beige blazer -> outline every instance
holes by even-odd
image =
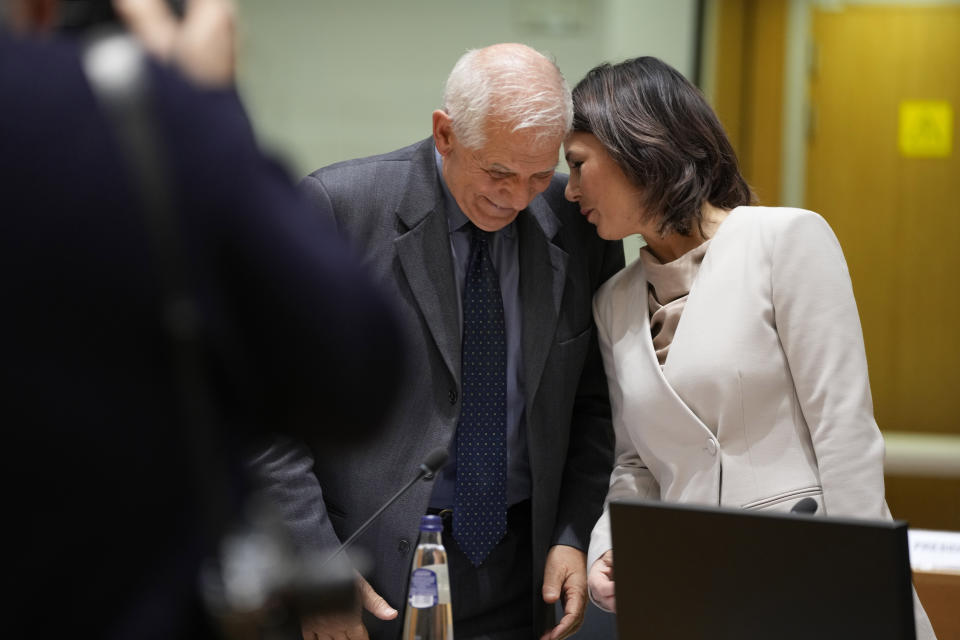
[[[805,496],[818,501],[818,514],[870,518],[890,518],[884,495],[883,463],[884,443],[874,418],[862,333],[847,266],[835,235],[822,217],[807,210],[740,206],[723,222],[713,238],[687,300],[664,367],[660,367],[651,341],[646,280],[642,263],[638,259],[608,281],[595,295],[594,312],[608,381],[616,438],[616,461],[606,500],[635,496],[679,502],[786,511]],[[612,546],[607,507],[592,532],[587,567]]]

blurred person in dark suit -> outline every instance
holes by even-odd
[[[210,460],[195,460],[198,423],[182,413],[180,353],[169,330],[164,258],[146,219],[137,180],[118,130],[106,115],[83,70],[83,39],[53,32],[62,4],[52,0],[22,0],[3,4],[5,25],[0,31],[0,277],[0,398],[7,443],[4,589],[14,629],[0,627],[2,635],[50,634],[105,638],[177,638],[215,635],[196,588],[201,562],[216,552],[218,530],[243,503],[245,488],[237,455],[266,426],[295,435],[308,430],[329,447],[355,442],[372,432],[390,405],[403,357],[394,310],[358,261],[292,186],[285,172],[261,154],[233,87],[233,12],[225,0],[190,0],[181,22],[158,0],[117,1],[117,11],[154,57],[144,61],[157,139],[161,140],[175,230],[200,327],[198,348],[213,420],[204,424]]]

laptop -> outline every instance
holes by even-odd
[[[915,638],[907,528],[905,521],[860,520],[667,503],[636,499],[611,502],[618,640],[649,639],[837,639],[905,640]]]

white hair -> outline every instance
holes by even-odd
[[[447,80],[444,93],[444,110],[451,119],[454,135],[468,148],[477,149],[486,142],[486,130],[489,124],[500,124],[513,132],[528,129],[533,131],[536,142],[548,138],[563,138],[572,126],[573,110],[570,88],[556,65],[542,54],[523,44],[500,44],[485,48],[469,50],[456,63]]]

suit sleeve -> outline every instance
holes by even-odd
[[[811,435],[822,485],[826,515],[889,520],[891,516],[885,500],[883,468],[884,442],[874,417],[863,336],[848,269],[838,240],[826,221],[816,213],[804,211],[773,239],[772,287],[776,326],[787,357],[801,407]],[[913,595],[916,638],[935,639],[935,633],[914,588]]]
[[[883,460],[884,442],[874,418],[863,336],[848,270],[838,240],[824,219],[815,213],[805,211],[791,219],[772,239],[771,287],[776,327],[787,358],[801,408],[810,432],[822,484],[826,515],[874,518],[890,517],[884,498]]]
[[[592,531],[587,561],[588,570],[599,557],[612,548],[612,540],[609,510],[609,501],[620,498],[636,498],[659,499],[660,494],[659,485],[637,452],[629,433],[629,426],[622,420],[622,393],[614,362],[613,349],[609,335],[609,320],[606,316],[607,310],[599,294],[594,301],[594,315],[597,326],[600,348],[607,376],[615,437],[615,464],[610,478],[603,512]]]
[[[299,549],[332,548],[339,542],[325,510],[322,490],[313,469],[314,457],[311,447],[362,446],[365,439],[373,436],[389,411],[398,390],[404,359],[402,336],[392,300],[373,279],[333,226],[329,202],[320,190],[302,190],[298,200],[302,206],[295,235],[299,252],[274,258],[272,265],[260,265],[260,273],[249,273],[247,281],[264,279],[263,270],[281,270],[288,287],[274,289],[267,304],[258,305],[277,330],[268,327],[266,320],[257,329],[272,349],[264,358],[265,367],[272,372],[277,398],[275,404],[284,408],[279,418],[294,425],[275,424],[278,435],[265,438],[250,451],[248,461],[256,488],[278,509]],[[286,369],[270,365],[274,360],[288,363]]]
[[[589,347],[579,381],[571,419],[569,442],[553,544],[564,544],[583,550],[588,548],[590,531],[599,515],[613,459],[613,442],[608,391],[594,325]],[[597,280],[594,284],[594,290],[624,266],[622,243],[603,242],[604,247]]]
[[[315,551],[335,548],[340,542],[327,514],[320,485],[313,471],[314,460],[310,449],[303,441],[286,436],[276,435],[253,450],[249,460],[249,467],[252,471],[260,494],[277,512],[285,526],[291,540],[297,549]]]

